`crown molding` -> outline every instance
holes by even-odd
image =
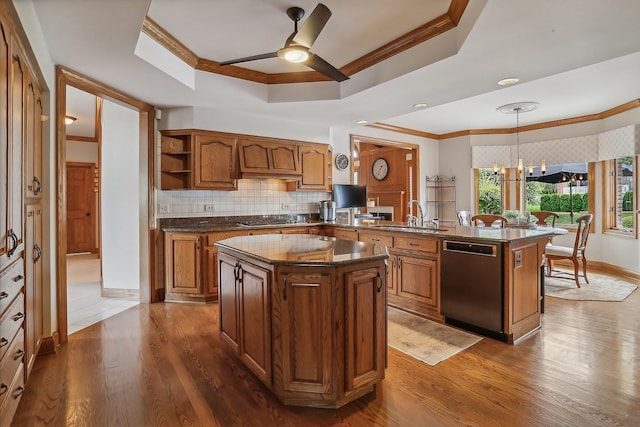
[[[140,30],[150,37],[169,51],[197,70],[218,74],[255,82],[266,84],[302,83],[332,81],[331,79],[316,71],[277,73],[270,74],[232,65],[220,66],[218,62],[208,59],[199,57],[176,38],[146,15]],[[350,76],[359,72],[456,27],[460,20],[470,0],[452,0],[446,13],[387,43],[340,68],[345,75]]]
[[[546,122],[511,128],[479,129],[473,129],[463,130],[442,134],[437,134],[393,125],[381,122],[376,122],[367,126],[415,136],[438,140],[442,140],[465,136],[495,134],[509,134],[511,133],[538,130],[575,124],[604,119],[640,107],[640,99],[635,99],[626,103],[598,113],[586,115]]]

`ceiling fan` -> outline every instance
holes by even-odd
[[[286,40],[284,47],[274,52],[246,57],[220,62],[219,65],[227,65],[270,58],[279,57],[290,62],[301,63],[315,70],[336,81],[341,82],[350,78],[339,70],[314,53],[310,52],[311,47],[326,24],[331,15],[331,11],[323,4],[319,3],[306,20],[298,32],[298,22],[304,15],[305,11],[299,7],[291,7],[287,9],[287,14],[294,22],[294,31]]]

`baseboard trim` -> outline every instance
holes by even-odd
[[[101,293],[102,297],[111,298],[119,298],[135,300],[140,300],[140,291],[137,289],[123,289],[103,288]]]
[[[622,267],[598,261],[594,261],[588,260],[587,264],[589,272],[593,271],[595,273],[599,272],[616,276],[634,281],[640,283],[640,273],[635,271],[629,270]],[[572,269],[573,265],[571,261],[567,260],[554,260],[554,266],[557,265]]]
[[[56,330],[50,337],[43,337],[41,341],[40,347],[38,351],[38,356],[53,354],[57,353],[57,347],[60,345],[59,334]]]

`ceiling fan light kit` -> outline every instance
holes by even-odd
[[[320,57],[309,50],[326,24],[331,15],[331,11],[323,4],[319,3],[303,24],[299,31],[298,28],[298,21],[304,16],[305,12],[301,7],[291,7],[287,9],[287,14],[294,23],[294,31],[287,39],[283,47],[277,51],[263,54],[246,57],[220,62],[221,66],[277,57],[293,63],[301,63],[315,70],[336,81],[341,82],[350,78]]]

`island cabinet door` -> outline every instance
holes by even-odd
[[[347,393],[352,390],[357,390],[374,383],[384,378],[386,347],[386,274],[384,266],[374,267],[345,273],[346,300],[345,305],[346,329],[346,387]]]
[[[240,348],[240,356],[247,367],[253,371],[256,376],[269,386],[272,384],[271,337],[269,278],[269,272],[250,263],[240,261],[237,268],[238,305]]]
[[[238,306],[238,291],[237,286],[238,282],[238,278],[237,274],[239,262],[236,258],[231,257],[225,254],[219,254],[218,259],[218,268],[219,276],[218,280],[219,288],[219,316],[220,338],[224,343],[237,353],[239,353],[239,331]]]
[[[274,344],[281,350],[275,352],[275,365],[277,370],[274,374],[282,377],[277,380],[282,386],[284,393],[293,394],[300,393],[301,398],[306,393],[320,394],[332,397],[335,392],[331,379],[333,375],[333,358],[336,352],[332,338],[333,322],[332,285],[333,281],[331,272],[280,271],[277,277],[277,287],[274,287],[274,300],[278,303],[274,314]]]

